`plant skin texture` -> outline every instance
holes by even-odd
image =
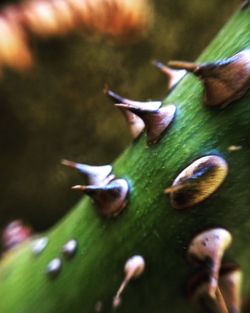
[[[64,219],[45,235],[50,240],[40,255],[32,254],[32,240],[12,251],[7,253],[0,266],[0,313],[63,313],[94,312],[97,307],[104,313],[112,312],[113,298],[123,278],[124,263],[133,255],[141,255],[146,261],[146,266],[142,276],[131,282],[122,295],[122,302],[117,311],[124,313],[133,312],[178,313],[183,312],[187,313],[204,312],[197,302],[189,301],[186,291],[187,282],[197,274],[198,269],[192,266],[188,260],[187,254],[188,246],[196,235],[208,229],[224,228],[232,235],[233,244],[224,252],[221,268],[230,261],[238,265],[241,271],[243,280],[241,302],[247,301],[250,294],[249,239],[249,217],[250,203],[249,184],[250,169],[249,165],[250,101],[249,89],[242,97],[222,108],[210,108],[204,105],[203,96],[203,87],[200,81],[191,74],[187,74],[163,102],[164,106],[174,103],[177,107],[175,119],[168,130],[156,144],[148,146],[144,132],[113,164],[113,174],[120,179],[126,179],[130,187],[125,210],[114,219],[99,215],[90,199],[81,200]],[[177,210],[172,207],[169,197],[163,191],[169,187],[180,172],[195,160],[207,155],[219,155],[228,163],[228,173],[222,185],[211,195],[203,201],[186,210]],[[250,47],[250,8],[246,8],[236,13],[196,62],[212,62],[222,60]],[[65,243],[73,238],[77,241],[77,251],[70,262],[60,256]],[[59,274],[53,279],[49,278],[46,272],[49,262],[59,258],[62,263]],[[243,147],[233,152],[228,149],[231,145]]]

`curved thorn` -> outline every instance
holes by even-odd
[[[199,65],[191,62],[179,61],[170,61],[169,60],[168,65],[171,67],[178,70],[186,70],[186,71],[194,73],[199,67]]]
[[[121,109],[121,111],[127,122],[129,126],[129,129],[133,139],[137,139],[141,134],[143,131],[145,127],[145,125],[142,119],[133,113],[127,110]]]
[[[72,187],[72,189],[77,190],[81,190],[92,198],[100,214],[107,217],[111,217],[119,215],[124,209],[126,205],[126,199],[129,191],[129,187],[128,182],[124,179],[114,179],[105,185],[97,186],[90,185],[86,186],[78,185]]]
[[[116,104],[116,106],[121,108],[126,109],[137,115],[142,119],[145,124],[145,127],[147,135],[147,140],[148,144],[152,144],[157,143],[163,133],[168,127],[173,120],[176,112],[176,105],[169,105],[165,107],[156,110],[147,106],[146,104],[137,105],[121,104]]]
[[[127,260],[124,267],[125,276],[113,300],[113,308],[115,308],[115,309],[120,306],[121,302],[121,296],[124,290],[130,281],[130,280],[135,279],[142,275],[145,269],[145,261],[143,257],[139,255],[136,255]]]
[[[173,69],[165,65],[157,60],[153,60],[155,61],[152,61],[152,64],[159,69],[162,73],[166,75],[168,81],[167,85],[167,89],[169,90],[173,88],[175,85],[179,83],[182,78],[186,75],[187,71],[182,69],[178,70]]]
[[[220,107],[222,108],[240,98],[246,93],[250,86],[250,49],[245,49],[226,59],[202,64],[199,65],[191,63],[174,61],[169,63],[171,67],[185,69],[193,73],[201,79],[204,85],[204,102],[207,106],[214,107]]]
[[[241,313],[241,295],[242,273],[240,269],[237,265],[230,263],[226,263],[222,265],[219,273],[218,288],[215,293],[215,297],[211,297],[209,294],[209,279],[208,272],[204,270],[195,274],[189,279],[188,283],[188,287],[187,291],[189,299],[198,303],[202,305],[206,311],[213,313],[223,312],[236,313]]]
[[[105,93],[109,96],[116,102],[129,105],[136,106],[144,105],[144,104],[150,107],[155,109],[155,110],[159,109],[162,104],[162,102],[160,101],[136,101],[129,99],[123,97],[119,95],[113,91],[109,89],[107,89],[106,88]]]
[[[199,262],[204,263],[205,268],[209,268],[209,283],[208,292],[211,297],[214,298],[216,297],[216,291],[218,286],[219,270],[220,272],[221,263],[225,250],[229,247],[232,241],[232,237],[230,233],[226,230],[222,228],[215,228],[203,232],[197,235],[192,241],[189,246],[188,251],[188,255],[191,259],[196,260]]]
[[[95,166],[93,166],[85,164],[78,163],[64,159],[64,160],[61,161],[61,164],[78,170],[85,175],[88,179],[88,183],[92,185],[99,185],[106,181],[109,176],[111,179],[112,167],[111,165]]]

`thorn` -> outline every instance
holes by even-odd
[[[215,228],[210,230],[202,232],[195,237],[190,244],[188,250],[188,255],[191,260],[196,260],[203,263],[208,267],[209,271],[209,282],[208,293],[212,298],[216,298],[216,291],[218,287],[218,278],[221,265],[221,261],[225,251],[230,245],[232,241],[232,237],[230,233],[226,230],[222,228]]]
[[[215,292],[215,296],[216,300],[219,310],[220,313],[229,313],[229,312],[226,305],[225,300],[223,296],[219,287],[218,285]]]
[[[128,182],[124,179],[115,179],[106,184],[107,185],[95,186],[91,185],[87,186],[78,185],[72,187],[72,189],[81,190],[92,198],[100,214],[106,217],[114,217],[120,214],[124,209],[126,205],[126,198],[129,191],[129,187]]]
[[[240,313],[241,311],[241,296],[242,276],[242,272],[239,267],[233,267],[229,271],[220,274],[219,284],[221,292],[222,293],[226,303],[229,313]]]
[[[183,170],[181,172],[175,179],[172,184],[172,186],[165,189],[163,193],[169,194],[170,196],[171,205],[176,209],[186,209],[198,204],[206,199],[218,189],[221,185],[225,179],[228,173],[228,166],[226,161],[222,157],[215,155],[211,155],[209,156],[201,157],[192,163]]]
[[[136,105],[126,104],[114,104],[118,107],[126,109],[130,111],[140,117],[144,122],[147,135],[147,140],[148,144],[153,144],[158,142],[161,137],[163,133],[168,127],[174,119],[176,111],[176,105],[169,105],[165,107],[158,109],[154,109],[150,108],[145,104]]]
[[[250,49],[245,49],[229,58],[219,61],[202,64],[198,65],[190,63],[180,62],[170,62],[170,65],[176,68],[183,68],[191,72],[200,78],[204,85],[204,102],[207,106],[214,107],[220,107],[222,108],[240,98],[244,95],[249,88],[250,84]]]
[[[166,75],[168,81],[167,85],[167,89],[169,90],[171,89],[180,82],[181,79],[186,75],[187,71],[185,70],[175,70],[165,65],[157,60],[153,60],[152,63],[153,65],[159,69],[162,73]]]
[[[194,63],[181,61],[170,61],[169,60],[168,65],[174,69],[180,70],[184,70],[183,69],[189,72],[190,72],[194,73],[199,67],[199,65]]]
[[[113,308],[115,308],[115,309],[120,306],[121,302],[121,295],[126,287],[130,280],[138,278],[144,272],[145,268],[145,261],[143,257],[138,255],[136,255],[127,260],[124,267],[125,276],[123,281],[120,286],[113,300]]]
[[[122,112],[129,126],[130,132],[132,136],[133,139],[137,139],[141,134],[143,131],[145,127],[143,120],[131,112],[130,111],[121,109]]]
[[[219,282],[215,298],[211,298],[209,295],[209,279],[208,272],[204,270],[195,274],[188,282],[188,288],[187,290],[189,299],[193,301],[202,305],[206,312],[213,313],[222,313],[226,312],[233,313],[241,313],[241,293],[242,277],[242,273],[238,266],[230,263],[222,264],[219,274]]]
[[[104,92],[104,93],[108,95],[111,99],[113,99],[115,103],[120,103],[135,106],[147,105],[147,108],[155,110],[159,109],[162,103],[161,101],[149,101],[143,102],[131,100],[123,97],[119,95],[111,90],[106,86],[105,85]],[[125,117],[129,125],[130,131],[133,139],[134,139],[138,138],[140,134],[141,134],[145,127],[145,125],[142,119],[133,113],[127,110],[120,107],[120,109]]]
[[[111,165],[97,166],[92,166],[85,164],[78,163],[67,160],[63,160],[62,159],[61,164],[78,170],[82,173],[87,176],[88,180],[88,184],[93,185],[98,185],[102,184],[108,180],[108,181],[114,177],[115,176],[111,175],[112,171],[112,167]]]
[[[129,105],[134,106],[139,106],[144,105],[148,107],[148,109],[152,110],[156,110],[159,109],[162,104],[162,102],[160,101],[147,101],[143,102],[139,101],[135,101],[130,99],[125,98],[121,96],[109,89],[104,89],[105,94],[107,94],[110,98],[114,100],[115,103],[120,103]]]
[[[145,127],[145,125],[141,118],[140,118],[131,112],[127,110],[120,108],[120,110],[125,118],[129,126],[130,132],[132,136],[133,139],[137,139],[143,131]],[[108,89],[108,86],[105,86],[104,89],[104,93],[110,96],[116,103],[116,99],[119,102],[121,102],[125,99],[120,96],[112,91]]]

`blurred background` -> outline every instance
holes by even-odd
[[[211,0],[207,1],[197,0],[154,0],[155,17],[153,25],[147,34],[136,41],[120,43],[98,36],[86,38],[79,33],[56,38],[39,40],[33,39],[31,43],[36,62],[32,70],[26,73],[20,73],[9,70],[2,71],[0,85],[0,211],[0,229],[13,219],[20,218],[32,226],[35,231],[42,231],[53,225],[59,219],[74,205],[81,196],[78,192],[71,191],[70,186],[84,183],[84,177],[76,171],[64,167],[59,161],[64,158],[85,163],[101,165],[111,163],[131,141],[126,124],[119,110],[114,108],[111,101],[103,93],[104,84],[122,95],[136,100],[163,99],[166,95],[166,78],[150,64],[154,58],[166,63],[170,59],[194,60],[206,46],[239,5],[240,0]],[[2,6],[9,2],[3,1]]]

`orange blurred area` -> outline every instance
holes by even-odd
[[[31,0],[22,4],[8,5],[0,12],[0,65],[9,67],[18,70],[22,70],[30,68],[33,62],[30,48],[29,39],[31,35],[45,38],[52,36],[61,36],[73,31],[82,31],[122,38],[126,38],[133,37],[145,32],[151,22],[152,14],[149,4],[146,0],[139,0],[135,1],[129,0]]]

